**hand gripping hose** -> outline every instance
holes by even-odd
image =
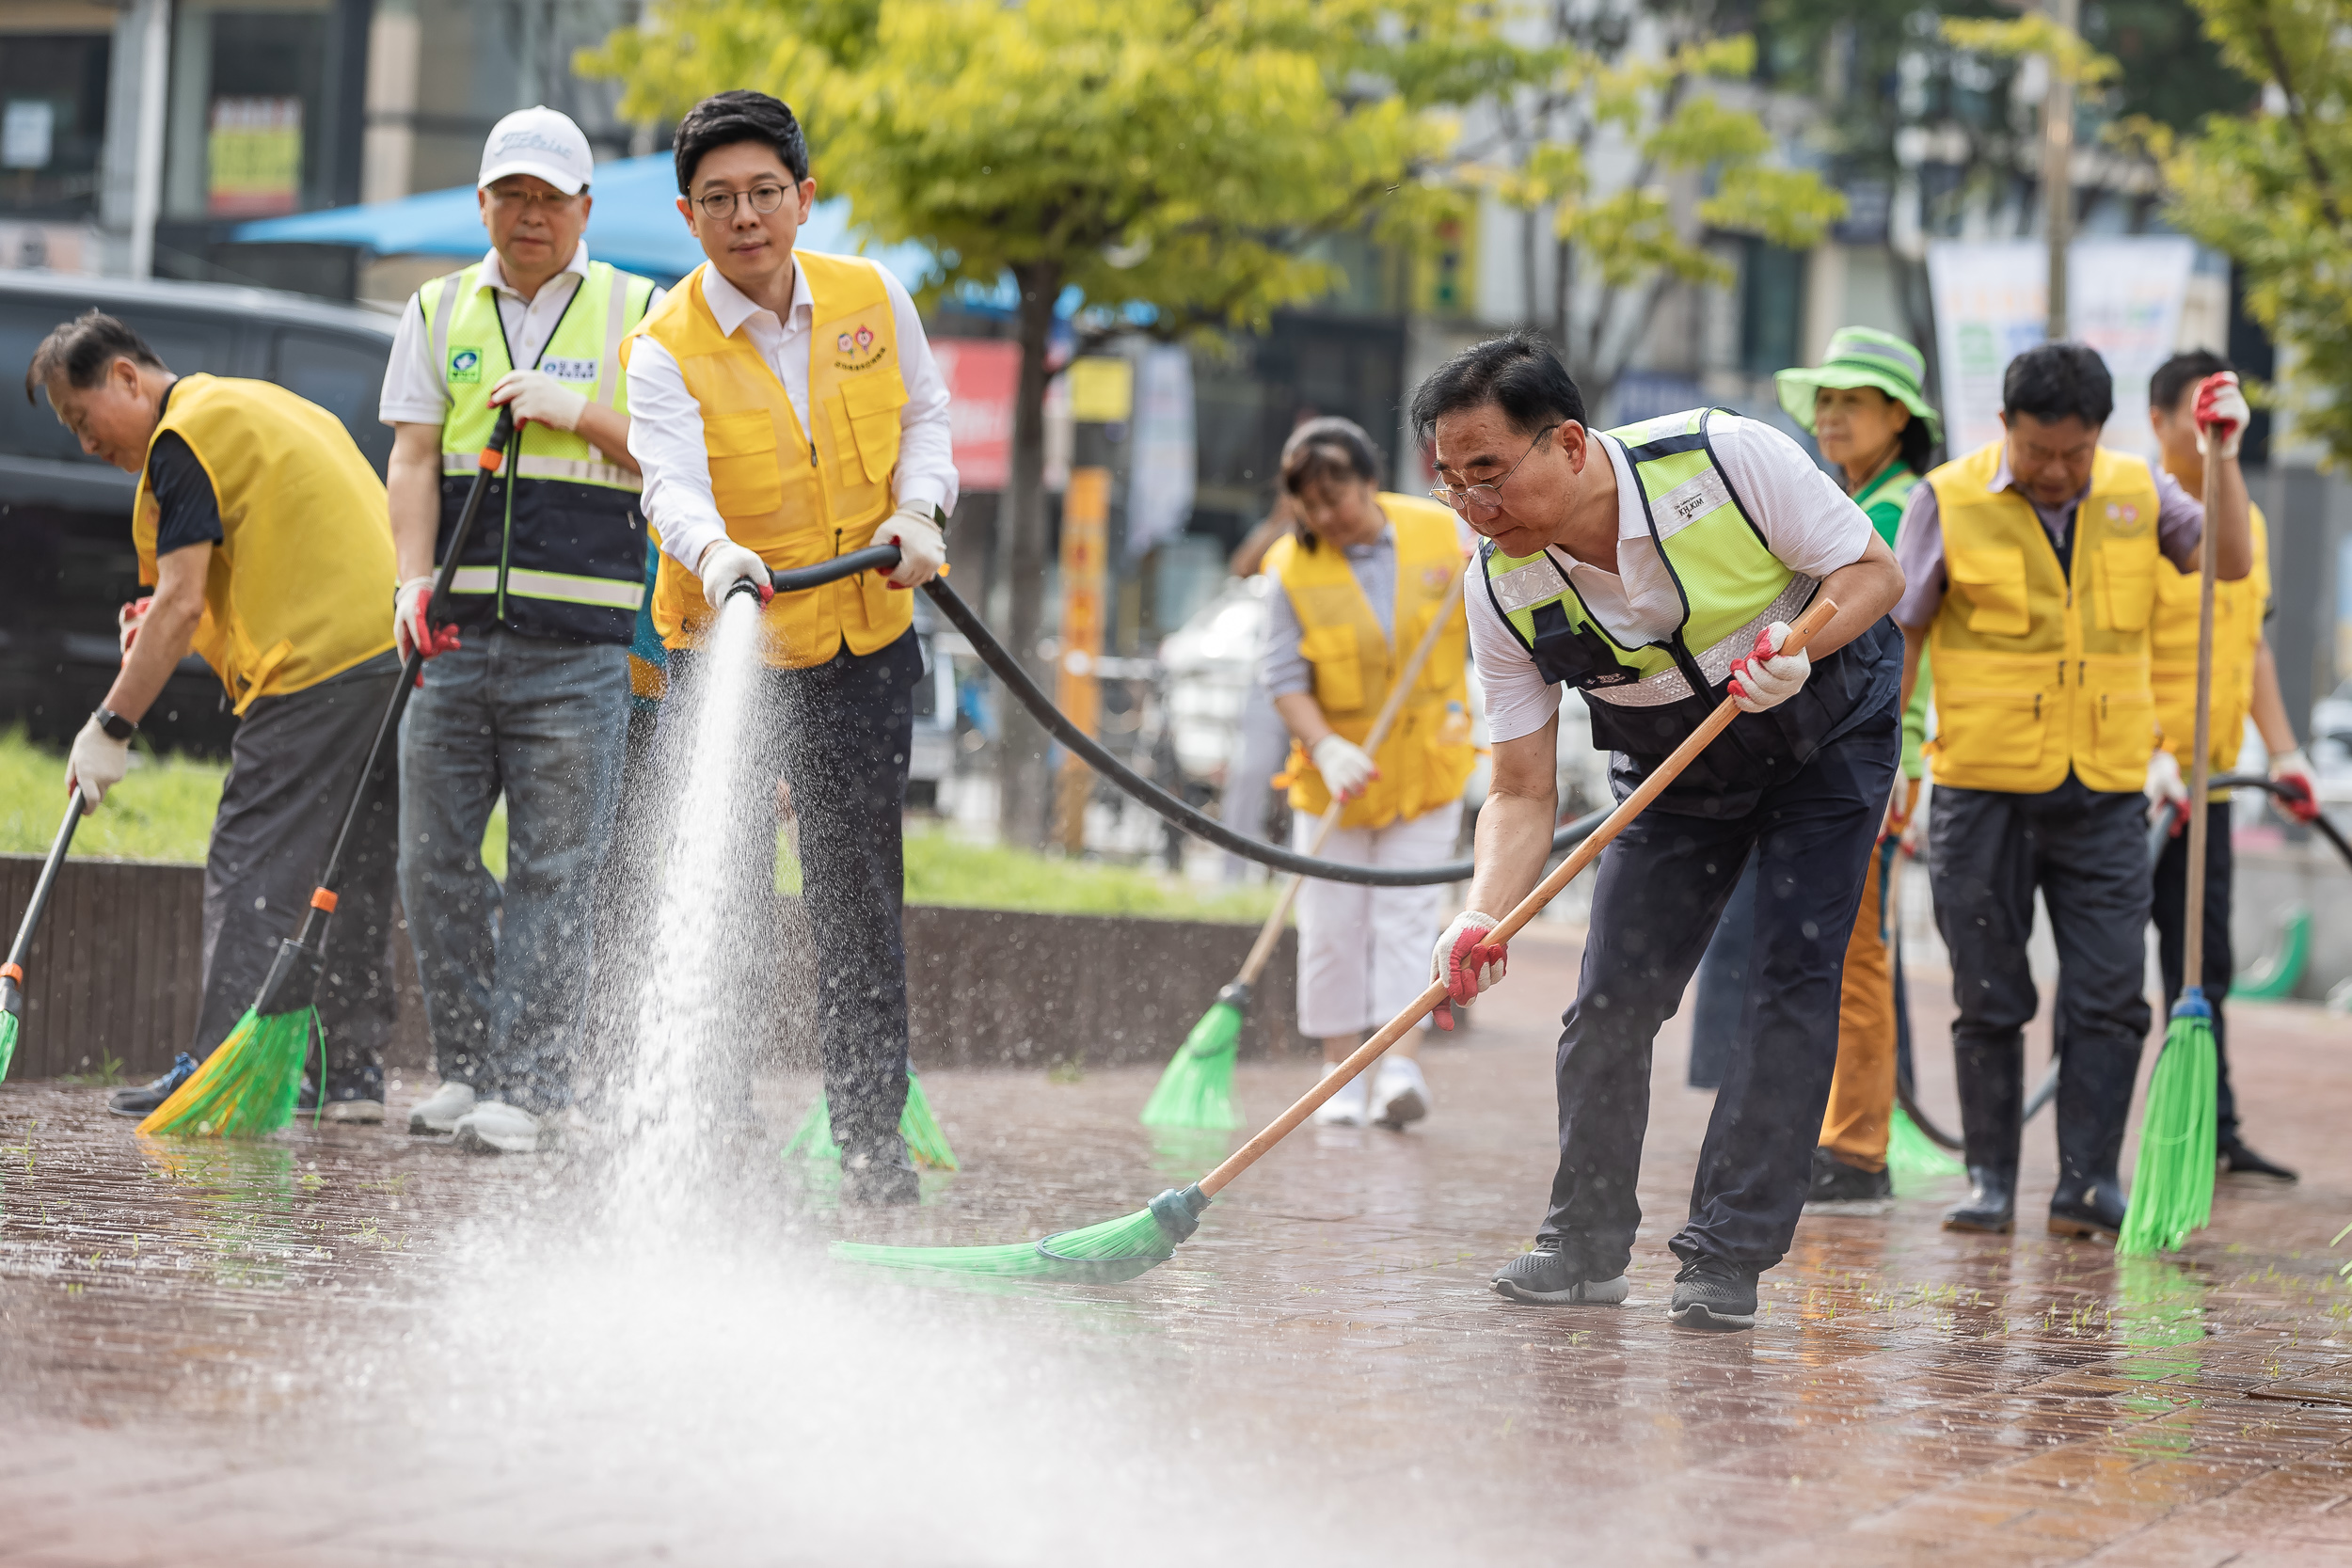
[[[1422,886],[1467,880],[1475,867],[1472,859],[1417,868],[1378,868],[1301,855],[1240,834],[1127,768],[1058,710],[1018,660],[941,576],[924,585],[923,591],[966,639],[981,660],[1051,735],[1102,776],[1183,831],[1237,855],[1279,871],[1330,881],[1387,887]],[[888,571],[900,558],[897,545],[869,546],[812,566],[771,573],[775,593],[805,591],[868,569]],[[1561,854],[1589,836],[1609,815],[1597,810],[1557,830],[1550,853]],[[757,592],[748,578],[730,592]]]

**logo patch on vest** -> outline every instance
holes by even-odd
[[[448,380],[453,383],[477,383],[481,376],[481,349],[473,347],[453,347],[449,351]]]
[[[1653,503],[1661,536],[1675,532],[1732,503],[1729,489],[1720,473],[1711,465],[1668,491]]]
[[[2106,506],[2106,515],[2111,531],[2121,537],[2133,537],[2141,531],[2139,508],[2133,504],[2109,501]]]
[[[541,360],[539,368],[556,380],[571,382],[593,382],[596,379],[599,367],[597,360],[591,358],[563,358],[548,357]]]
[[[1555,599],[1567,590],[1566,579],[1553,561],[1547,554],[1491,579],[1491,586],[1497,604],[1506,615]]]

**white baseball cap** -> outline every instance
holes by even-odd
[[[511,113],[497,122],[485,142],[477,186],[485,187],[502,177],[518,173],[537,177],[566,195],[577,194],[590,184],[594,164],[592,150],[585,135],[569,117],[542,105]]]

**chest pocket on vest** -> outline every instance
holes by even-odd
[[[2133,549],[2104,542],[2097,550],[2098,601],[2095,609],[2099,626],[2105,630],[2131,632],[2147,628],[2155,592],[2154,562],[2143,549]],[[2186,577],[2191,603],[2200,596],[2199,579]]]
[[[1537,606],[1533,613],[1534,658],[1538,671],[1548,682],[1564,684],[1580,690],[1608,688],[1634,683],[1640,678],[1638,672],[1622,664],[1606,638],[1592,626],[1572,625],[1559,600]]]
[[[849,451],[853,449],[866,483],[883,483],[898,462],[901,436],[899,410],[910,399],[898,377],[879,373],[850,380],[843,385],[835,410],[835,436],[843,452],[843,467],[849,467]]]
[[[2024,550],[2014,547],[1947,549],[1947,573],[1951,581],[1971,603],[1968,630],[1993,637],[2023,637],[2030,627]]]
[[[1341,625],[1313,627],[1301,634],[1300,654],[1311,663],[1315,699],[1326,714],[1352,712],[1364,706],[1365,696],[1356,627]]]
[[[773,420],[766,410],[707,417],[705,423],[705,439],[715,503],[723,515],[761,515],[778,511],[783,505],[783,487]]]

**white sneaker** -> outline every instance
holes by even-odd
[[[323,1109],[323,1119],[329,1123],[369,1125],[379,1124],[384,1120],[384,1105],[377,1100],[330,1100]]]
[[[537,1152],[542,1146],[542,1130],[539,1117],[503,1101],[480,1101],[454,1124],[454,1147],[470,1152],[521,1154]]]
[[[1417,1060],[1391,1055],[1384,1057],[1378,1069],[1372,1097],[1375,1124],[1397,1131],[1428,1116],[1430,1098],[1425,1080]]]
[[[477,1099],[475,1090],[469,1085],[456,1082],[444,1082],[428,1098],[411,1109],[407,1122],[410,1134],[453,1133],[459,1120],[474,1108]]]
[[[1312,1121],[1320,1126],[1359,1127],[1366,1125],[1369,1118],[1369,1098],[1367,1092],[1373,1073],[1367,1070],[1340,1089],[1312,1114]],[[1327,1079],[1342,1064],[1325,1063],[1323,1076]]]

